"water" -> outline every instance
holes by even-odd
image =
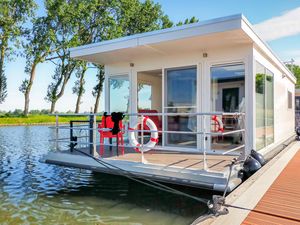
[[[94,173],[84,170],[62,167],[40,163],[40,157],[55,148],[47,140],[54,137],[53,131],[44,126],[22,126],[18,127],[0,127],[0,224],[112,224],[117,225],[122,224],[126,225],[149,224],[153,225],[160,224],[190,224],[194,219],[207,211],[205,206],[193,200],[154,189],[121,177]],[[199,196],[210,197],[212,193],[201,190],[182,188],[180,189]]]

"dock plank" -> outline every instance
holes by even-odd
[[[271,224],[294,225],[300,225],[300,193],[299,195],[300,187],[300,174],[299,170],[300,166],[300,151],[298,151],[291,161],[288,164],[280,174],[278,178],[274,182],[258,203],[254,209],[250,212],[246,218],[242,223],[244,225],[248,224],[257,225]]]
[[[162,165],[166,167],[174,167],[186,169],[203,169],[203,156],[199,154],[180,154],[172,153],[174,154],[166,153],[158,153],[154,152],[152,153],[148,153],[144,154],[145,159],[152,164]],[[207,155],[207,165],[210,170],[217,171],[224,171],[226,167],[230,166],[231,160],[235,157],[233,156]],[[139,162],[141,161],[141,154],[131,153],[127,153],[127,154],[111,157],[111,159]]]

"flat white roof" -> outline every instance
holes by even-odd
[[[133,35],[106,41],[86,45],[73,48],[70,49],[70,57],[102,64],[107,64],[119,61],[129,61],[134,57],[138,57],[157,54],[160,50],[153,47],[160,45],[162,49],[167,49],[170,51],[175,48],[167,45],[176,41],[176,49],[184,45],[185,49],[191,48],[195,48],[195,44],[191,44],[191,39],[200,42],[206,46],[212,45],[217,46],[221,44],[253,43],[257,46],[257,48],[265,54],[276,66],[279,69],[291,79],[295,82],[297,80],[294,76],[287,68],[281,60],[274,54],[270,48],[255,32],[250,23],[242,14],[235,15],[184,25],[165,29]],[[222,43],[220,41],[221,35],[222,33]]]

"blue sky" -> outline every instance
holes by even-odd
[[[172,21],[177,22],[193,16],[197,17],[200,21],[234,14],[243,13],[253,25],[262,38],[268,43],[276,54],[284,61],[294,58],[299,65],[300,63],[300,0],[236,0],[211,0],[207,1],[201,0],[154,0],[162,5],[163,11],[169,16]],[[24,71],[25,61],[22,57],[6,64],[6,74],[8,78],[8,97],[4,103],[0,105],[0,110],[12,110],[16,108],[23,108],[24,97],[18,90],[22,80],[26,77]],[[50,103],[47,103],[44,99],[48,85],[51,81],[51,77],[54,67],[51,63],[45,63],[38,66],[36,79],[32,89],[31,98],[30,109],[41,109],[50,107]],[[90,70],[86,77],[86,92],[83,97],[83,102],[81,106],[81,112],[89,111],[94,103],[94,99],[91,94],[91,92],[96,80],[95,75],[95,71]],[[60,111],[74,110],[76,98],[72,93],[72,88],[75,80],[74,75],[69,83],[65,94],[57,103],[57,110]],[[100,106],[103,110],[103,95]],[[39,14],[43,12],[40,9]]]

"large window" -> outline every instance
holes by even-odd
[[[216,112],[227,112],[231,113],[238,112],[245,112],[245,71],[244,64],[240,63],[236,64],[218,65],[211,67],[211,111]],[[212,137],[212,150],[220,149],[225,150],[228,146],[232,147],[233,145],[242,143],[243,141],[242,133],[235,133],[230,135],[226,135],[222,138]],[[224,115],[222,116],[218,116],[222,119],[225,131],[235,130],[243,128],[244,121],[236,119],[233,115]],[[216,126],[212,126],[212,131],[217,131]]]
[[[128,112],[129,108],[129,80],[127,75],[123,75],[121,76],[111,76],[109,80],[110,100],[110,112]]]
[[[255,90],[256,88],[256,148],[257,150],[261,149],[274,142],[274,95],[273,97],[274,90],[273,73],[259,63],[257,61],[256,66],[256,75],[255,79],[256,85]]]
[[[166,101],[165,112],[172,113],[188,113],[195,112],[196,107],[197,73],[196,66],[191,68],[169,69],[166,72],[166,91],[165,93],[166,97]],[[166,126],[168,131],[196,131],[197,127],[197,121],[196,116],[189,116],[182,115],[178,116],[166,116]],[[166,140],[166,144],[169,145],[196,146],[196,134],[174,134],[168,134]]]

